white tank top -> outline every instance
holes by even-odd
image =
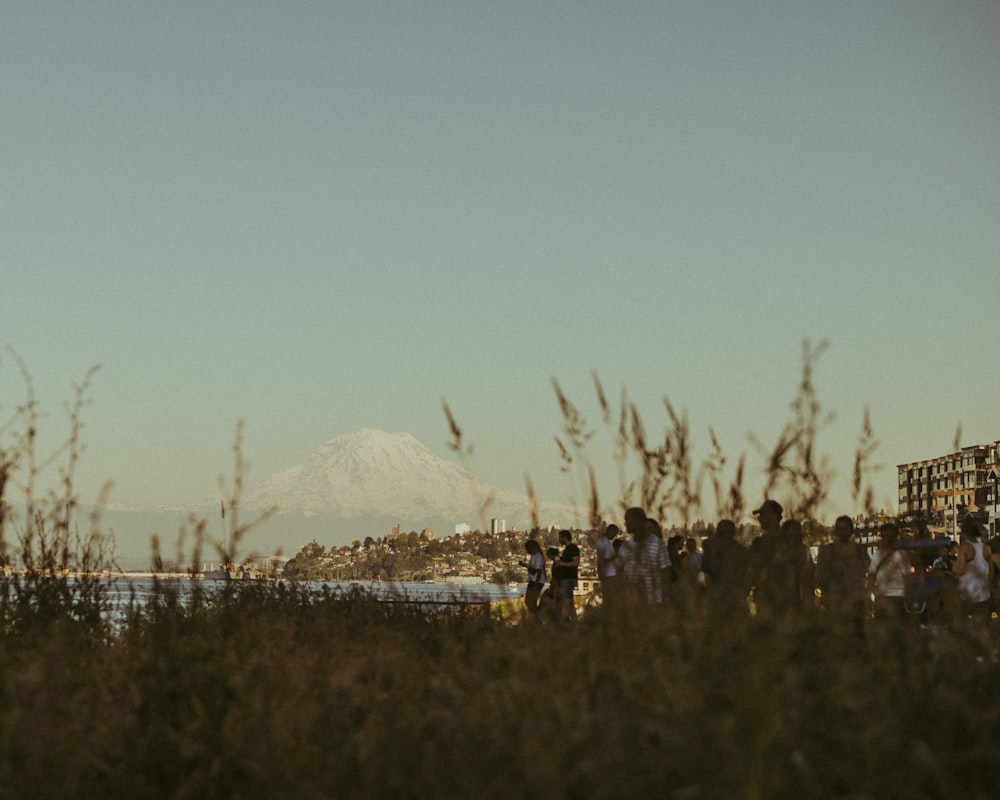
[[[989,574],[990,565],[983,556],[983,542],[968,542],[975,550],[974,558],[965,564],[965,571],[959,576],[958,581],[960,593],[963,598],[974,603],[986,602],[990,597]]]

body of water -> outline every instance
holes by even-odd
[[[520,598],[524,593],[524,585],[430,583],[380,582],[303,582],[296,585],[315,592],[327,591],[347,597],[360,592],[381,601],[442,606],[493,603]],[[141,604],[151,597],[164,592],[178,591],[183,599],[196,588],[209,593],[219,590],[227,585],[224,581],[178,578],[155,579],[148,577],[127,577],[108,580],[109,594],[115,606],[124,606],[133,597]],[[236,582],[237,587],[255,585],[251,582]]]

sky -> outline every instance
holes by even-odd
[[[614,404],[624,388],[654,438],[667,422],[662,397],[688,414],[696,454],[707,454],[710,426],[732,465],[746,452],[749,494],[763,464],[748,434],[771,446],[788,418],[800,377],[803,341],[830,343],[814,367],[818,398],[835,416],[817,442],[837,473],[827,514],[854,513],[847,484],[866,406],[879,443],[873,477],[878,505],[896,510],[895,465],[951,452],[959,425],[961,445],[1000,440],[1000,366],[996,344],[1000,298],[1000,4],[993,2],[509,2],[11,2],[0,9],[0,418],[7,420],[27,396],[22,361],[40,410],[41,445],[53,448],[69,431],[64,405],[91,370],[76,486],[86,502],[111,480],[111,503],[172,506],[218,495],[218,476],[232,474],[234,433],[241,419],[249,482],[300,463],[321,443],[365,426],[410,433],[439,455],[452,458],[443,399],[475,448],[467,465],[487,482],[523,490],[525,473],[545,498],[564,502],[575,492],[554,440],[563,426],[552,383],[554,378],[596,431],[588,451],[609,494],[619,480],[591,378],[596,373]]]

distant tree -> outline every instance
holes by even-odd
[[[307,559],[320,559],[326,552],[325,548],[313,540],[313,541],[303,546],[300,551],[300,555]]]

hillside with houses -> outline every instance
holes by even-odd
[[[527,573],[521,562],[526,559],[524,544],[529,537],[528,532],[515,530],[486,534],[477,530],[438,538],[432,530],[420,532],[394,533],[378,539],[368,537],[345,546],[328,549],[314,541],[301,548],[285,565],[284,573],[287,578],[306,580],[366,581],[381,580],[450,582],[461,583],[502,583],[527,581]],[[593,571],[593,540],[598,535],[594,532],[574,531],[574,539],[582,548],[582,572]],[[558,546],[558,528],[536,531],[534,535],[544,547]]]

